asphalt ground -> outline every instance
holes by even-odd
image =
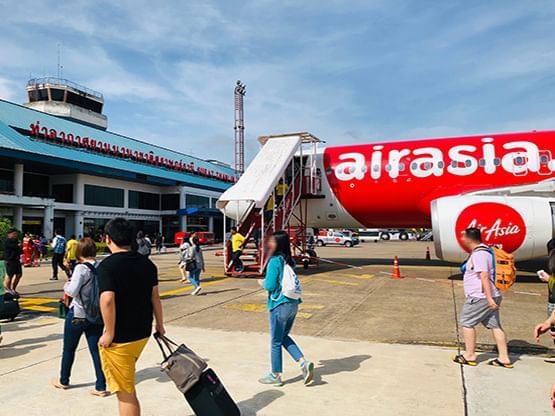
[[[391,241],[365,244],[351,248],[326,246],[317,250],[322,259],[318,268],[299,269],[304,292],[303,301],[294,330],[296,334],[333,339],[371,341],[389,343],[433,345],[455,347],[459,344],[458,314],[463,301],[462,281],[457,265],[445,263],[434,258],[431,243],[412,241]],[[254,278],[228,278],[223,275],[222,258],[215,255],[216,250],[206,250],[207,271],[202,277],[203,290],[199,296],[191,296],[192,287],[181,283],[177,263],[177,254],[171,253],[151,256],[159,270],[160,285],[166,321],[172,325],[231,331],[262,332],[267,331],[267,317],[265,309],[265,295]],[[545,338],[539,346],[533,341],[532,330],[535,324],[545,319],[546,301],[546,286],[537,279],[534,271],[543,267],[542,261],[520,264],[518,281],[505,296],[501,309],[501,316],[513,353],[552,354],[553,343]],[[42,267],[25,269],[20,289],[22,296],[23,317],[55,315],[62,292],[63,281],[49,282],[50,269],[46,263]],[[493,344],[489,332],[482,328],[478,333],[478,340],[483,350],[492,350]],[[399,256],[402,279],[396,280],[391,278],[393,256]],[[426,247],[432,249],[432,260],[425,260]]]

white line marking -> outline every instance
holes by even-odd
[[[527,295],[536,296],[541,296],[541,294],[530,292],[515,291],[514,293]]]

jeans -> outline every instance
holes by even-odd
[[[282,373],[283,368],[282,359],[282,348],[285,348],[291,357],[298,362],[303,356],[303,354],[297,345],[289,335],[293,325],[298,309],[298,303],[287,302],[280,305],[270,311],[270,325],[271,347],[271,364],[273,373]]]
[[[95,370],[96,378],[95,389],[98,391],[106,391],[106,381],[102,369],[98,346],[98,343],[103,331],[103,325],[92,324],[84,319],[78,319],[74,318],[74,313],[72,308],[68,313],[65,319],[63,342],[63,350],[60,377],[60,384],[69,385],[71,370],[75,357],[75,353],[79,343],[82,334],[85,334]]]
[[[201,276],[202,269],[201,267],[197,267],[195,270],[189,271],[189,279],[193,286],[196,288],[200,286],[200,274]]]
[[[69,277],[68,270],[64,264],[64,253],[53,253],[52,258],[52,263],[53,277],[56,278],[58,277],[58,267],[60,267]]]
[[[243,269],[244,268],[243,263],[240,258],[241,254],[242,254],[242,250],[236,250],[238,251],[234,251],[232,257],[233,266],[236,271],[239,271]]]

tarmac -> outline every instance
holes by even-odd
[[[451,362],[460,341],[457,314],[463,300],[461,283],[456,266],[424,258],[426,242],[382,242],[353,248],[324,247],[317,251],[327,260],[319,268],[301,272],[305,300],[292,333],[307,357],[316,363],[316,378],[311,386],[303,386],[295,363],[285,357],[285,387],[273,388],[258,384],[257,379],[269,371],[267,323],[263,295],[254,279],[232,279],[223,277],[220,259],[207,251],[208,269],[203,281],[203,296],[190,297],[191,286],[179,284],[175,254],[152,256],[160,271],[160,283],[168,335],[176,341],[183,342],[207,359],[245,415],[466,415],[551,415],[549,392],[553,379],[551,366],[542,360],[553,352],[551,340],[545,339],[537,346],[532,338],[533,326],[545,318],[545,287],[534,278],[533,271],[542,264],[522,264],[518,282],[507,295],[502,307],[502,316],[510,340],[514,369],[493,368],[485,362],[493,356],[491,338],[486,330],[478,330],[482,351],[479,367],[462,367]],[[24,313],[15,322],[3,324],[4,341],[0,349],[0,401],[3,412],[30,415],[52,415],[74,409],[82,415],[116,414],[115,398],[96,398],[88,394],[94,380],[89,355],[83,343],[78,353],[71,382],[74,387],[67,391],[54,390],[48,383],[59,371],[63,322],[54,315],[63,282],[48,282],[49,268],[26,269],[21,288]],[[138,391],[145,415],[187,415],[193,414],[183,397],[159,369],[161,354],[152,340],[138,363]],[[391,280],[391,257],[400,254],[403,280]]]

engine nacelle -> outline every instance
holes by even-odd
[[[431,207],[434,242],[436,253],[439,258],[449,261],[460,262],[466,258],[468,254],[464,251],[459,242],[462,233],[466,228],[475,227],[480,229],[485,243],[502,245],[505,250],[514,254],[517,260],[523,260],[546,256],[546,244],[553,236],[554,225],[552,207],[555,208],[555,199],[521,196],[477,196],[465,195],[437,199],[433,201]]]

